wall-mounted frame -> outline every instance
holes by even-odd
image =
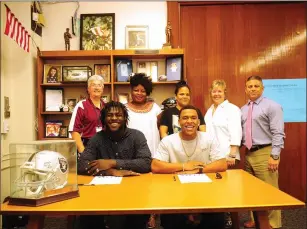
[[[69,133],[68,130],[68,126],[61,126],[59,132],[59,137],[62,138],[68,138]]]
[[[44,84],[49,83],[61,83],[62,79],[62,66],[60,65],[45,64],[44,67],[44,73],[43,82]]]
[[[130,25],[126,26],[126,49],[148,49],[149,47],[149,32],[148,26],[144,25]]]
[[[108,103],[110,100],[110,96],[108,95],[102,95],[102,99],[104,103]]]
[[[111,13],[107,14],[80,14],[80,50],[110,50],[115,49],[115,13]]]
[[[59,137],[60,133],[60,129],[63,124],[63,122],[59,120],[48,120],[46,121],[45,122],[45,137],[48,138],[54,138]]]
[[[144,73],[153,80],[151,81],[153,82],[157,82],[158,80],[158,62],[156,61],[140,61],[136,63],[137,69],[136,73]]]
[[[178,81],[182,79],[182,69],[183,71],[182,64],[182,57],[171,57],[166,59],[166,67],[167,81]]]
[[[119,93],[117,94],[118,100],[118,101],[124,104],[128,103],[129,101],[129,93]]]
[[[63,89],[59,88],[60,89],[46,89],[45,92],[45,111],[60,111],[60,108],[63,103]]]
[[[72,83],[76,82],[83,83],[87,82],[87,80],[92,74],[92,69],[88,66],[63,66],[62,68],[63,74],[63,78],[62,82],[65,83]]]
[[[95,75],[99,75],[103,77],[105,83],[109,83],[111,82],[110,78],[111,80],[111,65],[109,64],[94,64],[94,73]]]
[[[116,60],[116,71],[117,81],[120,82],[127,82],[129,78],[129,76],[132,72],[132,60],[126,59],[119,59],[121,60]]]

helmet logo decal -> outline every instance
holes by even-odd
[[[59,156],[58,161],[59,159],[60,169],[62,173],[66,173],[67,172],[67,168],[68,168],[67,162],[65,158],[60,158]]]

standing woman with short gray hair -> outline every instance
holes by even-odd
[[[98,132],[102,130],[102,125],[100,119],[100,110],[104,107],[104,103],[102,97],[104,86],[104,81],[102,77],[98,75],[92,75],[88,80],[88,85],[87,90],[88,94],[88,98],[84,100],[78,102],[73,112],[70,122],[69,127],[69,131],[72,135],[72,139],[76,141],[77,148],[78,152],[78,156],[83,152],[88,141],[88,140]]]

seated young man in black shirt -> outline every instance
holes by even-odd
[[[141,173],[147,173],[151,171],[151,154],[144,134],[138,130],[127,128],[128,114],[126,108],[122,103],[111,101],[102,109],[100,118],[105,130],[99,132],[90,139],[84,151],[81,155],[78,161],[78,174],[89,175],[127,176],[138,175]],[[144,229],[150,215],[122,215],[120,216],[80,216],[80,221],[82,228],[104,228],[104,221],[109,229],[126,229],[124,228]]]

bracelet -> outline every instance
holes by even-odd
[[[182,163],[182,171],[186,171],[184,169],[184,163]]]

